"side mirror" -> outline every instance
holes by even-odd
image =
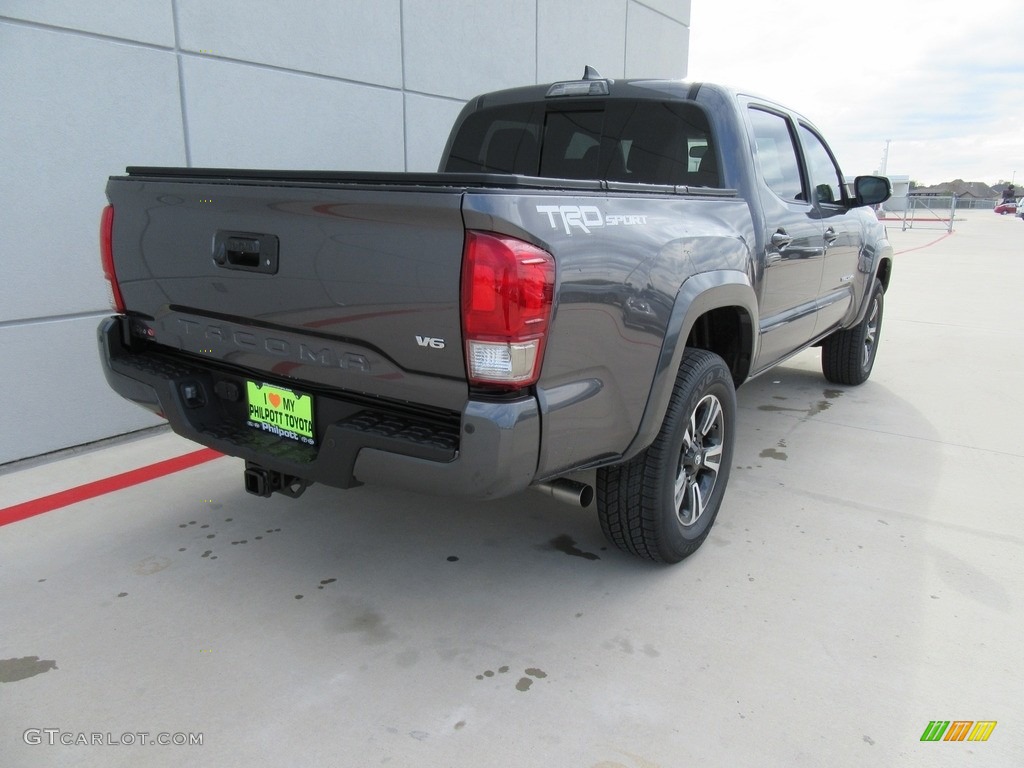
[[[857,176],[854,183],[855,197],[855,206],[864,206],[877,205],[889,199],[892,194],[892,188],[889,179],[883,176]]]

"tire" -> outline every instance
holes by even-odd
[[[868,309],[863,320],[855,327],[845,330],[835,332],[822,342],[822,368],[826,379],[833,383],[849,385],[860,385],[870,377],[877,351],[884,307],[884,290],[880,281],[875,279],[872,288]]]
[[[651,445],[630,461],[600,469],[597,476],[597,511],[606,538],[621,550],[655,562],[676,563],[696,551],[708,535],[723,499],[730,471],[734,443],[736,404],[734,384],[728,367],[721,357],[708,351],[688,348],[684,354],[661,429]]]

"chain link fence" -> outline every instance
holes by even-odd
[[[927,196],[909,195],[901,217],[903,231],[914,228],[925,229],[944,229],[948,232],[952,232],[957,207],[967,207],[961,205],[962,201],[956,195],[944,196]]]

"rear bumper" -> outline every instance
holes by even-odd
[[[98,329],[98,339],[105,377],[114,392],[165,417],[175,432],[196,442],[287,475],[346,489],[367,482],[437,495],[488,499],[514,494],[530,485],[536,472],[540,437],[539,409],[533,396],[500,403],[469,400],[461,413],[446,422],[433,415],[420,419],[410,410],[399,411],[346,398],[344,393],[315,393],[317,446],[306,446],[246,426],[244,396],[238,392],[242,377],[186,358],[139,348],[134,350],[124,316],[103,319]]]

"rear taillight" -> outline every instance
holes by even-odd
[[[533,385],[539,377],[545,342],[550,320],[555,279],[555,265],[552,255],[529,243],[504,235],[469,230],[466,234],[462,278],[462,319],[468,374],[470,383],[515,388]]]
[[[108,285],[108,297],[111,306],[117,313],[124,313],[125,309],[123,300],[117,280],[114,268],[112,249],[113,206],[107,205],[102,212],[100,228],[100,245],[102,269]]]

